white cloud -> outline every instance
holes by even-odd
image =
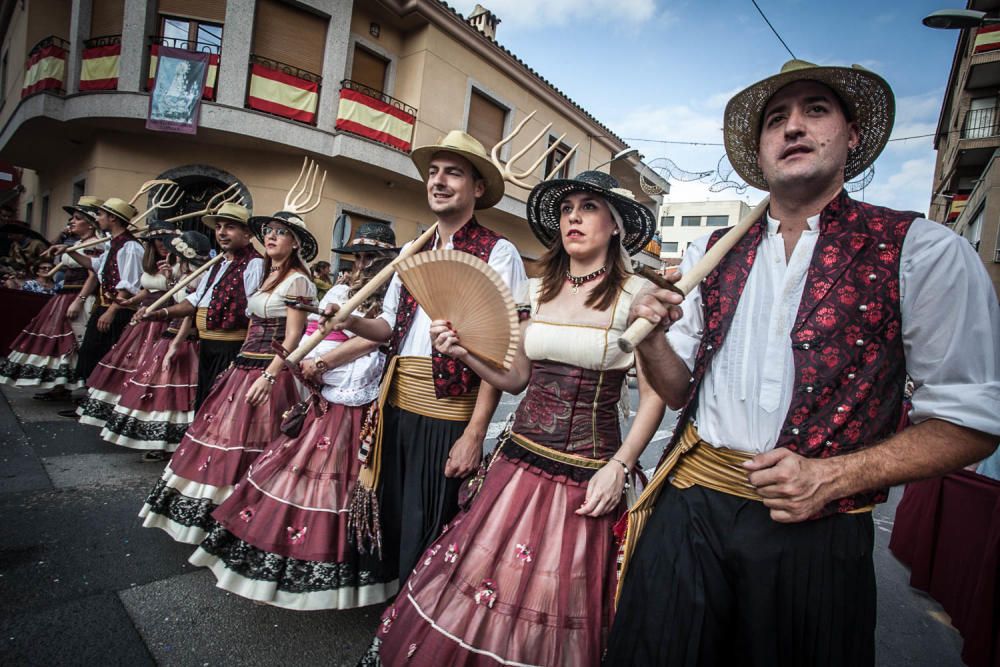
[[[891,169],[897,165],[884,159],[878,161],[875,166],[877,174],[871,185],[864,192],[864,199],[875,204],[903,210],[913,210],[927,214],[930,200],[935,161],[932,154],[927,157],[906,160],[892,171],[883,174],[884,169]],[[853,193],[854,198],[861,198],[862,192]]]
[[[657,14],[655,0],[488,0],[484,2],[480,0],[481,4],[500,18],[503,23],[510,26],[529,27],[541,27],[565,24],[571,20],[585,19],[598,17],[603,20],[624,23],[637,23],[649,21]],[[464,0],[455,3],[456,8],[466,17],[471,12],[477,3],[473,0]],[[667,22],[673,21],[674,15],[666,11],[663,17]]]

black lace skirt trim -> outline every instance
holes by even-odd
[[[301,594],[330,591],[348,588],[359,588],[387,582],[369,570],[361,563],[342,563],[300,560],[261,550],[238,538],[219,524],[215,522],[199,546],[223,562],[228,569],[247,579],[275,583],[278,590],[293,594]]]
[[[79,408],[81,416],[87,417],[104,422],[107,422],[113,414],[115,405],[89,397],[81,403]]]
[[[381,639],[375,636],[368,648],[362,656],[358,663],[357,667],[382,667],[380,656]]]
[[[106,422],[106,428],[113,433],[138,441],[164,442],[170,444],[179,444],[190,424],[181,424],[166,422],[146,422],[131,416],[117,412],[113,412]]]
[[[63,364],[56,368],[45,368],[36,366],[20,364],[5,358],[0,360],[0,376],[8,378],[12,381],[21,380],[37,380],[43,383],[59,383],[74,384],[79,382],[79,377],[76,372],[75,365]]]
[[[208,499],[194,499],[185,496],[175,489],[168,486],[164,480],[160,479],[148,496],[146,500],[151,512],[165,517],[175,523],[188,527],[197,527],[206,531],[210,530],[215,523],[211,518],[211,514],[217,506]]]
[[[564,463],[558,462],[534,453],[520,446],[512,439],[508,438],[504,441],[500,450],[500,456],[512,462],[521,462],[554,476],[561,476],[580,483],[587,483],[599,469],[583,468]]]

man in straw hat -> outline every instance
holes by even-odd
[[[373,319],[350,317],[344,327],[368,339],[388,342],[387,370],[377,412],[373,413],[370,431],[375,435],[359,481],[352,518],[364,548],[379,544],[386,568],[398,567],[400,581],[405,579],[426,547],[458,510],[457,497],[462,480],[479,467],[486,433],[501,392],[485,384],[465,366],[432,350],[429,319],[395,275],[385,296],[380,317]],[[514,245],[477,222],[474,213],[498,204],[504,193],[504,179],[478,140],[461,131],[453,131],[437,144],[413,150],[412,158],[425,182],[428,206],[438,219],[437,236],[425,249],[446,248],[468,252],[489,263],[517,295],[523,290],[527,280],[522,261]]]
[[[263,279],[264,260],[252,245],[253,233],[249,226],[250,211],[242,205],[227,202],[222,205],[216,213],[203,216],[201,220],[215,231],[215,238],[226,258],[210,269],[207,276],[202,278],[195,292],[176,304],[147,313],[141,312],[141,316],[164,321],[194,315],[200,338],[198,380],[195,409],[199,408],[207,396],[217,376],[234,361],[246,337],[249,321],[247,314],[248,299],[259,289]]]
[[[683,407],[670,447],[683,453],[669,479],[647,494],[653,504],[633,554],[624,561],[624,580],[607,655],[611,665],[873,665],[876,608],[871,507],[886,499],[888,486],[951,471],[988,456],[1000,434],[1000,311],[984,269],[967,242],[943,226],[919,216],[852,200],[844,190],[844,181],[861,173],[876,159],[890,135],[894,112],[893,92],[882,78],[860,67],[828,67],[792,60],[778,73],[736,94],[725,111],[725,141],[730,161],[748,184],[770,192],[769,210],[686,298],[658,289],[637,300],[630,313],[661,324],[637,349],[653,386],[673,407]],[[692,244],[681,267],[685,272],[720,238],[722,230]],[[900,431],[905,376],[914,378],[912,427]]]
[[[99,228],[111,238],[101,255],[92,257],[84,252],[74,251],[68,253],[80,266],[93,272],[99,282],[97,302],[91,313],[79,352],[76,376],[85,381],[101,359],[119,339],[134,314],[134,310],[119,304],[139,293],[144,249],[130,231],[131,220],[137,216],[136,208],[120,198],[110,198],[93,208]],[[58,413],[74,419],[77,415],[73,409]],[[58,246],[52,252],[57,255],[65,251],[66,246]]]

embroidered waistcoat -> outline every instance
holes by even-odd
[[[107,258],[103,265],[100,280],[100,290],[105,304],[114,304],[117,294],[117,285],[120,281],[120,269],[118,263],[118,254],[127,242],[136,240],[130,231],[124,231],[111,239]]]
[[[794,363],[794,394],[776,445],[810,458],[827,458],[869,446],[893,434],[900,422],[905,374],[905,363],[901,330],[899,268],[903,240],[917,213],[897,211],[853,200],[843,191],[820,213],[820,235],[809,267],[806,284],[790,336]],[[696,414],[698,390],[715,354],[724,342],[763,236],[766,222],[764,218],[748,232],[701,285],[705,327],[696,358],[689,393],[669,447],[675,445],[689,420]],[[848,511],[887,499],[887,489],[862,493],[830,503],[818,516]],[[708,247],[714,245],[726,230],[719,230],[711,236]]]
[[[464,395],[479,386],[480,380],[467,366],[459,361],[446,356],[433,349],[431,354],[436,397]],[[453,248],[473,255],[487,263],[495,245],[502,237],[491,230],[482,226],[473,218],[459,229],[452,237]],[[395,325],[389,343],[387,361],[398,353],[413,321],[418,304],[405,287],[401,286],[400,300],[397,308]],[[420,251],[429,249],[433,242],[429,242]]]
[[[250,261],[261,256],[249,245],[234,252],[234,259],[213,289],[206,316],[206,325],[208,330],[217,330],[236,331],[247,329],[249,325],[249,319],[246,313],[248,300],[243,280],[243,274]],[[220,267],[216,264],[210,271],[208,279],[210,285]]]

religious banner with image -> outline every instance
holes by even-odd
[[[202,96],[209,67],[209,54],[159,46],[155,81],[151,90],[149,109],[146,127],[153,130],[193,134],[197,132],[199,113]]]

